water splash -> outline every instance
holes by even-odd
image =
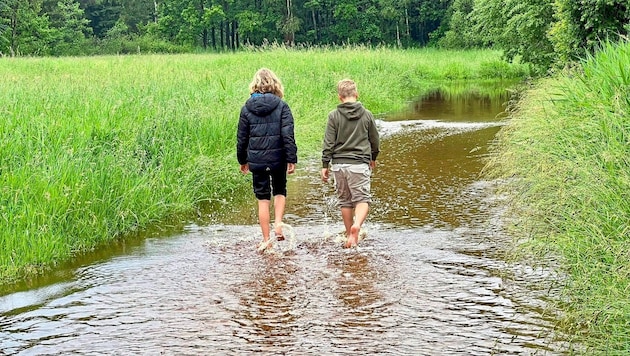
[[[279,223],[284,239],[280,241],[278,240],[278,236],[270,236],[268,241],[261,242],[257,248],[259,252],[269,254],[278,253],[282,254],[295,249],[297,245],[297,240],[295,231],[292,226],[285,223]],[[272,226],[272,229],[275,230],[276,226]]]
[[[329,193],[330,188],[326,186],[322,188],[322,193],[324,205],[323,213],[324,215],[324,232],[322,236],[324,242],[331,241],[335,243],[344,245],[347,241],[347,236],[345,230],[334,232],[331,231],[330,226],[332,223],[331,215],[338,214],[339,205],[338,204],[339,201],[337,195]],[[359,242],[367,237],[367,232],[363,227],[359,233]]]
[[[347,242],[347,236],[344,229],[338,231],[334,233],[330,231],[330,227],[327,223],[324,227],[324,230],[321,235],[317,234],[310,236],[303,236],[302,238],[298,238],[294,228],[286,223],[282,223],[282,231],[284,238],[284,240],[279,241],[276,236],[271,236],[269,240],[267,241],[260,242],[257,247],[257,251],[264,254],[283,255],[296,249],[301,244],[310,244],[308,245],[331,243],[342,246]],[[367,229],[362,228],[359,233],[359,243],[368,237],[368,233]]]

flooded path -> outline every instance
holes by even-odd
[[[383,136],[382,152],[373,180],[374,204],[366,226],[367,236],[356,249],[342,249],[337,233],[343,229],[331,185],[320,183],[318,162],[302,163],[298,174],[290,179],[287,220],[295,236],[277,247],[276,253],[258,254],[255,247],[260,238],[253,198],[240,207],[232,206],[210,222],[191,223],[183,229],[129,241],[58,272],[29,287],[0,296],[0,355],[240,355],[252,353],[295,355],[385,354],[390,355],[543,355],[564,354],[566,346],[552,331],[554,320],[544,302],[549,288],[544,271],[503,261],[502,256],[509,244],[501,229],[501,202],[490,194],[491,182],[480,181],[479,175],[488,144],[499,129],[498,114],[506,97],[460,100],[449,117],[431,117],[430,112],[447,113],[455,103],[440,96],[427,99],[419,117],[411,115],[400,120],[378,123]]]

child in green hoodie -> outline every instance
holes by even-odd
[[[358,93],[356,83],[349,79],[342,79],[337,86],[338,97],[341,102],[336,109],[330,112],[323,142],[321,176],[323,181],[328,182],[330,171],[334,173],[335,188],[339,199],[339,203],[347,237],[346,247],[352,247],[357,245],[361,227],[367,217],[371,200],[370,184],[371,180],[371,171],[376,167],[376,161],[379,151],[379,136],[372,113],[363,106],[358,100]]]

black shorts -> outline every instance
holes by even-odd
[[[286,187],[287,181],[287,168],[285,166],[276,170],[262,171],[252,171],[253,181],[253,189],[257,199],[260,200],[270,200],[273,192],[273,196],[280,195],[287,196],[287,191]]]

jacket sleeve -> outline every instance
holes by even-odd
[[[333,116],[333,111],[328,116],[327,126],[325,132],[322,147],[322,168],[328,168],[330,163],[332,159],[333,149],[336,142],[337,132],[337,128],[334,123]]]
[[[240,112],[239,119],[237,135],[237,158],[238,162],[242,165],[247,163],[247,151],[249,143],[249,123],[247,119],[246,109],[243,107]]]
[[[371,160],[375,162],[380,151],[380,137],[376,125],[374,118],[371,114],[370,117],[368,135],[368,139],[370,143],[371,149]]]
[[[297,163],[297,146],[295,141],[294,132],[294,119],[291,111],[289,106],[285,103],[283,106],[281,113],[281,124],[282,122],[281,131],[282,141],[286,159],[287,163]]]

